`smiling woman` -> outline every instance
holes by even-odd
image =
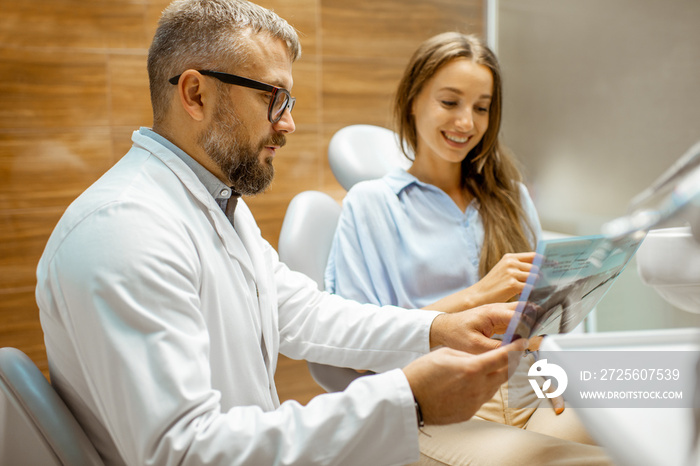
[[[501,146],[498,139],[501,111],[501,75],[496,56],[475,36],[449,32],[428,39],[414,53],[398,86],[394,108],[398,131],[405,154],[415,153],[412,166],[406,171],[397,169],[382,180],[355,185],[344,200],[344,211],[331,254],[326,279],[327,288],[339,294],[359,300],[405,307],[426,307],[452,312],[491,302],[508,301],[521,291],[527,278],[540,228],[536,211],[513,160]],[[371,273],[372,277],[358,277],[356,268]]]
[[[427,40],[414,52],[396,92],[395,115],[403,153],[415,154],[410,169],[396,168],[380,179],[356,183],[345,198],[325,273],[325,289],[344,297],[373,304],[457,312],[512,299],[523,290],[535,257],[533,250],[542,232],[536,210],[513,159],[498,143],[501,112],[501,76],[497,59],[478,37],[449,31]],[[548,464],[554,445],[568,442],[562,448],[571,459],[584,459],[581,464],[593,464],[600,460],[601,452],[584,443],[593,443],[572,410],[548,402],[517,405],[508,404],[509,384],[504,384],[492,399],[486,402],[476,414],[476,421],[437,428],[429,426],[421,438],[421,453],[444,464]],[[525,358],[509,383],[518,386],[533,361]],[[501,435],[511,435],[510,448],[496,452],[488,437],[503,439]],[[532,460],[518,456],[527,451]]]
[[[480,215],[485,236],[490,239],[481,252],[479,273],[482,277],[497,264],[505,253],[531,251],[540,221],[531,218],[534,208],[526,192],[521,200],[521,176],[513,159],[501,145],[499,139],[502,110],[502,83],[500,66],[495,55],[477,36],[448,32],[429,38],[415,52],[398,87],[394,109],[399,134],[405,146],[416,154],[410,173],[422,181],[433,184],[448,194],[463,212],[473,199],[480,204]],[[441,153],[452,153],[449,158],[433,156]],[[437,127],[432,127],[431,118],[439,118]],[[419,110],[436,113],[424,115]],[[466,137],[464,144],[455,142]],[[429,141],[442,141],[437,146]]]

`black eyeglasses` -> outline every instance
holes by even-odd
[[[207,70],[197,70],[200,74],[213,77],[225,83],[259,90],[271,93],[270,103],[268,109],[268,120],[273,124],[277,123],[282,117],[286,108],[291,112],[295,104],[296,99],[290,95],[288,90],[243,77],[222,72]],[[168,80],[172,84],[177,84],[181,75],[178,75]]]

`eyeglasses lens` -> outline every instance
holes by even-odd
[[[281,119],[282,115],[288,104],[289,98],[287,94],[283,92],[278,92],[275,96],[275,100],[273,101],[271,114],[273,122],[277,122]]]

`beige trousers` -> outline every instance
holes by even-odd
[[[463,423],[446,426],[426,426],[420,434],[419,440],[420,444],[421,458],[414,466],[459,465],[519,466],[540,465],[546,466],[603,465],[612,465],[612,462],[601,447],[565,440],[515,427],[478,419],[472,419]]]
[[[482,465],[497,466],[520,465],[550,465],[554,466],[585,465],[612,465],[611,461],[602,448],[596,446],[572,407],[566,407],[563,413],[556,415],[549,399],[538,400],[528,381],[527,372],[534,359],[529,357],[523,360],[513,376],[504,384],[489,402],[485,403],[473,418],[466,422],[445,426],[425,426],[419,436],[421,459],[415,466],[444,465]]]

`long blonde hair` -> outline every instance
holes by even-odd
[[[484,227],[484,242],[481,253],[479,272],[482,278],[506,253],[530,251],[534,249],[534,231],[527,218],[522,207],[519,183],[523,179],[514,159],[500,146],[499,135],[502,107],[502,83],[500,67],[494,53],[478,37],[454,32],[446,32],[433,37],[422,43],[412,57],[399,84],[395,98],[394,115],[402,149],[408,158],[417,148],[417,131],[412,111],[413,103],[425,84],[442,66],[459,57],[464,57],[489,68],[493,77],[493,93],[489,111],[489,125],[481,140],[462,162],[462,186],[479,202],[479,211]]]

